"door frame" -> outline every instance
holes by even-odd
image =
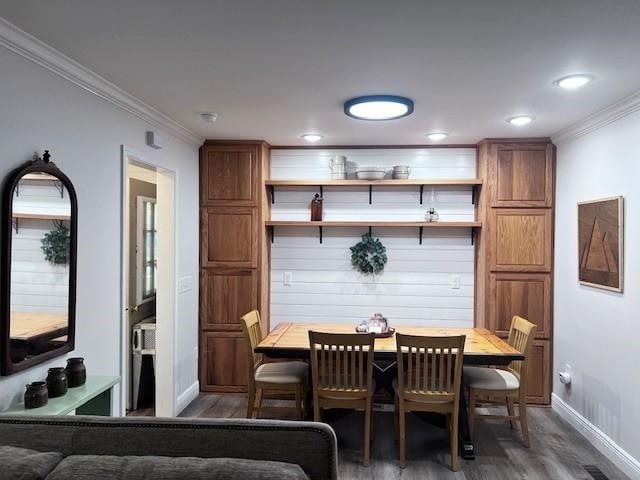
[[[156,194],[159,211],[158,226],[158,257],[163,268],[158,268],[157,291],[162,293],[156,295],[156,335],[155,408],[157,417],[170,417],[176,415],[175,380],[174,362],[176,347],[175,343],[177,323],[177,283],[176,278],[177,246],[176,224],[177,202],[177,172],[164,167],[154,158],[122,145],[121,152],[122,170],[121,201],[121,259],[120,360],[120,374],[121,378],[120,399],[121,414],[126,416],[127,400],[127,384],[130,380],[130,374],[127,370],[127,357],[130,353],[128,338],[128,315],[127,308],[128,293],[129,235],[129,192],[128,184],[130,163],[156,172]]]

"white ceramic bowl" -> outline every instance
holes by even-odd
[[[369,170],[359,169],[356,173],[357,179],[368,180],[379,180],[384,179],[386,172],[385,170]]]

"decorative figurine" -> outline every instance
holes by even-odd
[[[436,210],[436,209],[432,207],[432,208],[429,209],[425,215],[425,220],[429,222],[434,222],[438,221],[439,217],[439,215]]]

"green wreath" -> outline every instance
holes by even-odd
[[[69,262],[70,246],[70,232],[68,228],[61,223],[60,223],[55,230],[46,233],[41,241],[41,248],[46,261],[55,264],[66,264]]]
[[[378,239],[373,239],[368,233],[361,236],[362,240],[357,244],[350,248],[351,252],[351,262],[354,268],[365,274],[382,272],[387,261],[386,248]]]

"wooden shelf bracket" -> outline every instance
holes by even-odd
[[[14,217],[12,220],[12,226],[16,234],[20,233],[19,232],[19,219]]]

